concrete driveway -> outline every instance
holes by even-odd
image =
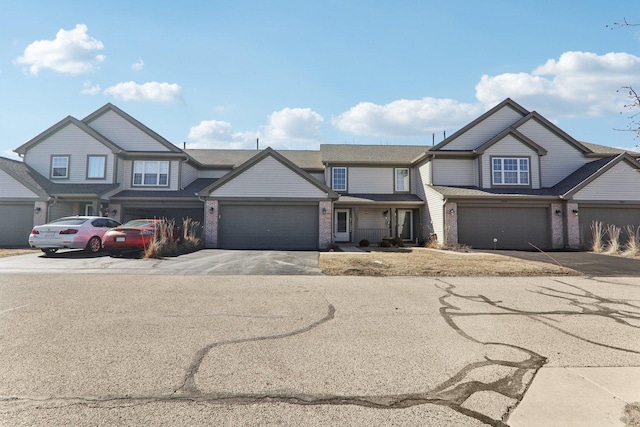
[[[601,277],[605,276],[609,277],[622,276],[640,276],[640,259],[628,258],[587,252],[571,251],[555,251],[542,253],[538,251],[519,251],[498,250],[494,251],[484,251],[513,257],[528,260],[557,264],[573,269],[588,276]]]
[[[0,272],[12,273],[33,272],[58,274],[63,273],[96,274],[152,274],[175,275],[321,275],[318,263],[319,253],[314,251],[240,251],[209,249],[204,249],[193,253],[161,259],[140,259],[134,256],[113,258],[102,252],[97,254],[88,254],[82,251],[72,250],[64,250],[46,257],[41,251],[36,251],[32,254],[0,258]]]
[[[640,342],[637,338],[640,292],[640,279],[571,277],[555,278],[470,278],[267,276],[100,275],[96,281],[83,274],[0,274],[0,425],[90,426],[94,425],[289,426],[465,426],[618,425],[626,401],[613,397],[609,386],[592,401],[579,389],[563,388],[542,402],[543,412],[536,405],[543,392],[521,414],[516,409],[543,368],[584,374],[585,369],[640,366]],[[631,387],[626,400],[640,400],[640,387]],[[566,403],[573,395],[582,399],[578,406]],[[563,419],[537,418],[550,413]]]

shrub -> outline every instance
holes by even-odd
[[[391,244],[398,247],[402,247],[404,246],[404,242],[402,238],[399,236],[393,237],[390,241]]]
[[[359,242],[359,246],[363,247],[367,247],[371,245],[370,244],[369,240],[365,239],[363,239]]]
[[[593,221],[590,227],[592,234],[592,251],[598,253],[603,252],[604,244],[604,235],[605,233],[603,223],[600,221]]]
[[[383,239],[379,244],[380,247],[388,248],[391,247],[391,244],[389,240],[385,239]]]

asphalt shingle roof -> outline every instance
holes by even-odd
[[[216,181],[219,178],[198,178],[183,189],[178,191],[170,190],[163,191],[143,190],[124,190],[119,192],[112,196],[112,198],[191,198],[198,199],[198,192]]]
[[[413,194],[341,194],[338,200],[340,202],[373,202],[424,202],[417,195]]]
[[[402,164],[411,164],[409,163],[429,150],[430,146],[422,145],[362,145],[340,144],[321,144],[320,149],[322,156],[322,161],[326,163],[369,163]]]
[[[206,166],[229,167],[235,168],[239,166],[256,155],[262,152],[262,150],[245,150],[223,149],[186,149],[185,152],[199,163]],[[302,169],[308,170],[313,169],[321,170],[323,166],[321,159],[320,152],[316,150],[277,150],[277,152]]]

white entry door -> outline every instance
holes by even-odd
[[[334,212],[335,213],[334,220],[334,233],[335,241],[340,242],[346,242],[350,241],[350,211],[347,209],[335,209]]]
[[[397,235],[404,240],[413,240],[413,227],[412,210],[398,209]]]

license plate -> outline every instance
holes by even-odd
[[[44,232],[44,237],[54,237],[55,233],[56,232]]]
[[[115,240],[117,242],[123,242],[127,239],[124,237],[116,237]]]

